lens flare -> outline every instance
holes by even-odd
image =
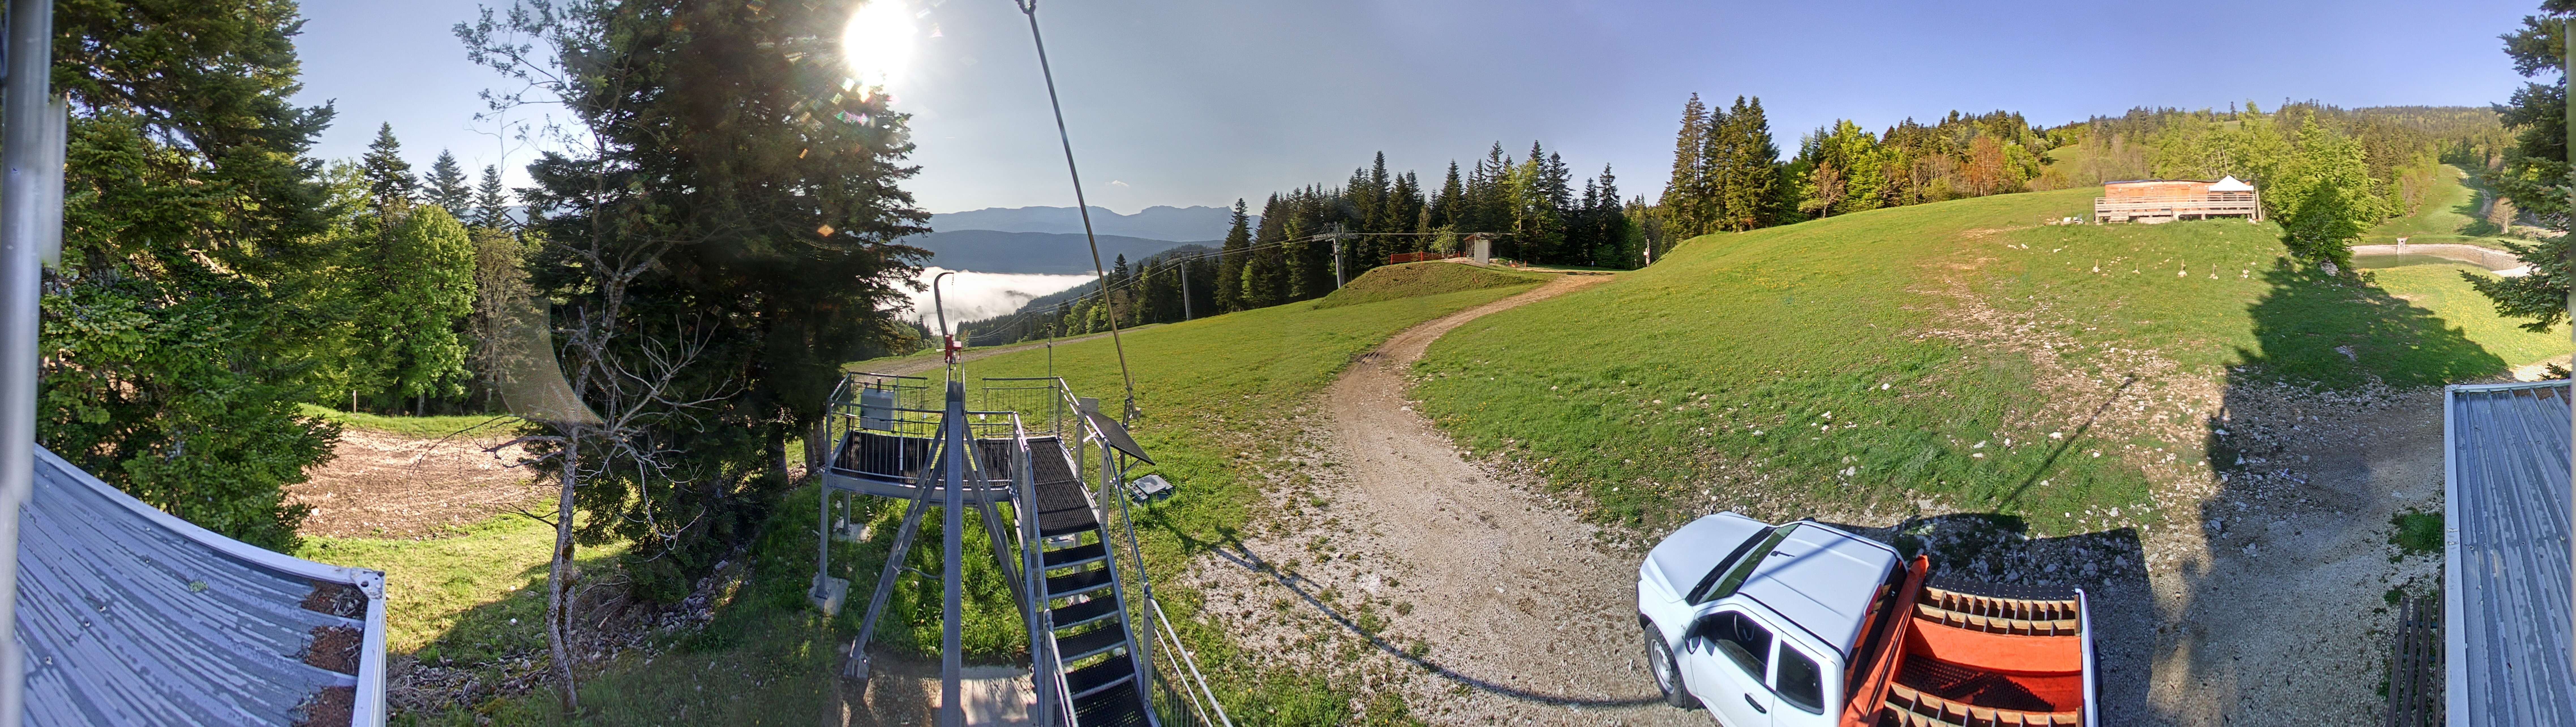
[[[901,81],[902,74],[912,55],[918,34],[913,17],[902,0],[869,0],[853,14],[842,36],[843,55],[852,75],[864,89],[892,89]]]

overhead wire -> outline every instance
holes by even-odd
[[[1095,268],[1095,273],[1104,291],[1108,288],[1108,279],[1101,261],[1084,191],[1080,181],[1078,169],[1061,108],[1060,98],[1053,82],[1051,69],[1036,18],[1037,0],[1013,0],[1029,21],[1034,42],[1077,201],[1077,208],[1083,222],[1085,236]],[[1115,314],[1109,317],[1110,333],[1119,363],[1125,392],[1125,401],[1121,419],[1131,423],[1137,414],[1134,380],[1125,355]]]

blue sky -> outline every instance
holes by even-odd
[[[1128,213],[1150,205],[1218,205],[1312,182],[1337,183],[1381,149],[1396,170],[1415,169],[1434,182],[1450,160],[1477,157],[1495,140],[1517,155],[1538,139],[1586,175],[1613,164],[1627,194],[1659,191],[1683,99],[1761,96],[1784,150],[1803,132],[1845,117],[1871,129],[1951,111],[2009,109],[2051,125],[2140,106],[2220,107],[2250,99],[2269,108],[2287,97],[2345,105],[2480,105],[2504,99],[2519,83],[2495,39],[2536,8],[2537,1],[2454,0],[2437,9],[2396,1],[2043,4],[1973,1],[1945,3],[1363,0],[1041,0],[1039,14],[1092,203]],[[912,113],[921,175],[907,185],[930,212],[1072,203],[1025,20],[1008,0],[873,0],[905,3],[920,36],[904,70],[889,86],[897,107]],[[301,103],[336,101],[340,118],[314,151],[325,158],[356,157],[382,122],[391,122],[417,168],[448,147],[471,167],[501,162],[515,182],[531,152],[491,122],[476,122],[477,92],[502,81],[466,60],[449,27],[475,15],[472,0],[307,0]]]

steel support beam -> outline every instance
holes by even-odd
[[[943,604],[941,651],[942,701],[937,721],[941,727],[965,727],[962,700],[962,545],[964,526],[964,462],[974,454],[970,448],[963,382],[952,377],[948,383],[943,428],[945,456],[942,480],[944,489],[942,586]]]
[[[0,182],[0,544],[0,625],[15,625],[20,509],[32,492],[38,364],[38,336],[41,271],[46,246],[59,244],[62,155],[47,149],[48,142],[58,144],[61,109],[50,92],[52,3],[23,0],[8,3],[5,90],[0,90],[0,166],[6,166],[6,182]],[[23,720],[24,657],[16,638],[0,638],[0,727],[17,727]]]

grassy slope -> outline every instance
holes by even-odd
[[[498,516],[445,537],[429,539],[394,539],[307,537],[295,556],[322,562],[379,569],[387,573],[387,619],[389,652],[418,654],[424,661],[450,660],[473,663],[540,645],[546,560],[554,535],[552,527],[515,514]],[[581,549],[582,560],[597,566],[625,550],[622,546]]]
[[[2465,185],[2466,172],[2455,166],[2444,165],[2435,176],[2437,181],[2415,215],[2389,220],[2363,235],[2357,244],[2394,244],[2397,237],[2408,237],[2410,243],[2463,243],[2503,249],[2495,240],[2496,228],[2478,216],[2480,192]]]
[[[1445,262],[1416,262],[1374,268],[1323,298],[1314,302],[1314,307],[1323,308],[1458,291],[1531,284],[1545,281],[1545,275],[1496,267],[1487,267]]]
[[[1322,724],[1378,721],[1387,715],[1351,713],[1352,687],[1321,684],[1309,675],[1260,671],[1225,636],[1193,620],[1202,598],[1170,580],[1185,563],[1208,548],[1233,542],[1261,495],[1247,473],[1284,451],[1283,412],[1303,405],[1353,359],[1407,326],[1525,290],[1509,285],[1319,309],[1300,303],[1141,330],[1125,336],[1126,353],[1137,380],[1138,404],[1146,413],[1134,432],[1161,464],[1157,470],[1181,486],[1181,495],[1138,513],[1139,536],[1158,580],[1155,589],[1241,724]],[[832,703],[841,646],[855,634],[861,605],[826,620],[803,602],[815,546],[813,496],[810,488],[787,496],[752,550],[750,578],[717,607],[713,624],[648,661],[631,654],[584,682],[583,701],[597,722],[739,724],[809,720]],[[1120,392],[1116,355],[1108,340],[1058,346],[1054,368],[1080,392],[1114,403]],[[935,607],[921,615],[909,603],[937,595],[901,583],[878,641],[898,652],[929,654],[937,642]],[[864,604],[899,512],[879,506],[875,542],[837,547],[834,557],[853,577],[852,604]],[[554,723],[549,692],[479,705],[473,712],[406,716],[419,724],[471,724],[479,714],[504,722]],[[396,628],[403,638],[435,642],[439,617],[466,623],[494,603],[536,599],[487,600],[461,619],[452,613],[477,597],[463,595],[410,615],[422,625]],[[495,583],[542,582],[542,544],[492,555]],[[1046,352],[1026,351],[970,363],[969,377],[1045,375]],[[317,539],[309,557],[371,563],[392,561],[351,554],[371,548],[418,552],[423,546],[377,541]],[[969,630],[992,634],[978,652],[1012,651],[1016,618],[970,618]],[[1006,611],[1007,597],[978,588],[979,611]],[[914,553],[912,565],[936,573],[936,547]],[[472,537],[502,539],[509,531],[496,529]],[[424,578],[455,578],[432,565]]]
[[[2509,319],[2495,314],[2493,303],[2464,281],[2462,274],[2489,277],[2493,274],[2480,267],[2456,263],[2401,266],[2367,271],[2377,286],[2415,306],[2427,310],[2460,329],[2462,335],[2514,366],[2526,365],[2568,355],[2576,346],[2571,344],[2565,323],[2540,334],[2519,327],[2528,319]]]
[[[2505,363],[2425,311],[2366,286],[2341,284],[2279,265],[2278,227],[2233,221],[2131,226],[2043,227],[2033,223],[2084,209],[2096,191],[2084,188],[1889,209],[1750,233],[1700,238],[1658,265],[1612,283],[1475,321],[1437,343],[1420,366],[1428,413],[1478,452],[1507,448],[1561,484],[1587,488],[1608,519],[1656,526],[1728,506],[1799,516],[1818,503],[1867,504],[1935,494],[1961,508],[2023,515],[2046,531],[2061,531],[2060,513],[2124,505],[2138,522],[2145,476],[2113,458],[2050,457],[2052,446],[1975,447],[1979,441],[2043,442],[2050,431],[2075,431],[2074,452],[2133,443],[2091,441],[2049,410],[2028,356],[1922,333],[1960,326],[1943,317],[1960,306],[1951,282],[2007,314],[2024,313],[2081,344],[2069,356],[2082,368],[2105,346],[2151,349],[2180,364],[2183,376],[2257,378],[2345,388],[2375,377],[2397,384],[2426,384],[2497,373]],[[1749,491],[1786,498],[1767,507],[1718,494],[1744,478],[1763,483]],[[2191,458],[2200,442],[2163,442]]]
[[[2544,334],[2520,329],[2521,319],[2506,319],[2495,314],[2492,305],[2460,276],[2490,274],[2484,269],[2465,264],[2435,263],[2369,270],[2377,286],[2456,325],[2466,337],[2514,365],[2524,365],[2570,354],[2571,346],[2564,324]],[[2476,216],[2478,192],[2463,185],[2465,174],[2455,167],[2445,167],[2430,197],[2416,214],[2383,223],[2364,236],[2363,243],[2389,244],[2402,235],[2415,243],[2450,242],[2504,249],[2497,238],[2486,235],[2494,227]]]

